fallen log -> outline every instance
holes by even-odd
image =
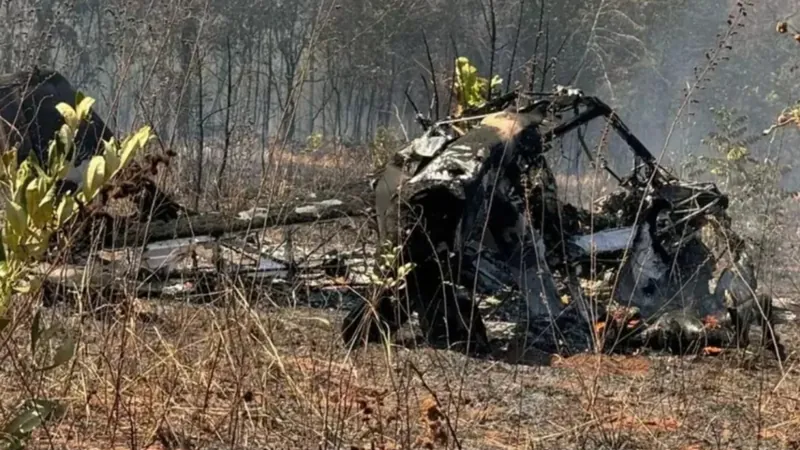
[[[89,266],[77,265],[60,265],[42,264],[36,271],[42,279],[43,304],[50,307],[59,304],[82,304],[88,311],[121,302],[126,298],[153,299],[183,299],[198,303],[213,302],[224,298],[232,292],[231,286],[238,286],[250,301],[260,301],[268,298],[275,301],[281,298],[290,298],[289,291],[294,287],[273,271],[260,271],[256,268],[243,266],[222,273],[207,267],[194,269],[185,268],[169,273],[167,277],[146,276],[120,264],[100,263]],[[318,293],[338,291],[359,296],[367,295],[372,285],[353,279],[347,280],[325,277],[324,266],[306,268],[311,276],[303,281],[306,293]]]
[[[348,218],[368,216],[370,211],[366,198],[370,194],[366,188],[363,198],[331,199],[315,202],[297,203],[291,206],[283,206],[272,209],[256,208],[240,213],[237,218],[218,213],[199,214],[179,217],[175,220],[167,222],[133,223],[117,224],[106,232],[103,244],[104,248],[119,248],[125,246],[140,246],[160,241],[201,236],[220,237],[226,235],[279,226],[309,224]]]

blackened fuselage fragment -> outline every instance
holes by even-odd
[[[464,341],[474,343],[473,348],[488,350],[488,339],[483,321],[470,295],[477,287],[476,280],[483,278],[481,271],[488,270],[504,284],[517,284],[533,304],[539,304],[544,296],[554,305],[558,302],[554,283],[545,268],[543,251],[525,218],[521,178],[531,160],[541,153],[543,147],[537,130],[541,115],[536,111],[525,113],[504,111],[488,116],[479,127],[452,141],[433,157],[422,155],[426,160],[409,173],[399,160],[393,160],[383,171],[375,184],[378,228],[381,241],[402,246],[402,262],[413,262],[416,266],[408,276],[404,294],[392,300],[387,292],[371,304],[383,326],[369,324],[368,304],[352,311],[343,323],[343,337],[348,343],[360,336],[373,340],[378,337],[380,328],[391,330],[400,327],[412,311],[418,313],[423,333],[431,341]],[[387,307],[387,302],[397,304],[392,308]]]
[[[7,149],[16,146],[19,163],[27,158],[30,153],[34,154],[40,162],[46,163],[48,159],[48,146],[65,121],[56,107],[60,103],[66,103],[75,108],[78,92],[63,75],[56,71],[35,68],[30,71],[24,71],[0,76],[0,115],[4,138],[0,145]],[[102,141],[111,139],[115,134],[96,113],[92,110],[89,120],[80,122],[78,133],[75,140],[76,152],[73,169],[67,177],[70,182],[78,185],[82,180],[81,169],[85,167],[91,157],[103,150]]]

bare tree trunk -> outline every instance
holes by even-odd
[[[371,90],[368,104],[367,109],[367,117],[365,133],[366,139],[367,141],[371,141],[373,139],[375,126],[375,112],[374,112],[377,87],[377,83],[373,82]]]
[[[264,115],[263,119],[264,123],[262,138],[262,177],[266,174],[268,163],[266,154],[269,150],[269,139],[271,114],[272,92],[272,80],[274,75],[273,71],[272,48],[273,50],[271,33],[267,33],[268,44],[267,47],[267,71],[266,94],[266,98],[264,102]]]
[[[321,125],[322,133],[324,136],[327,132],[326,112],[329,105],[323,105],[321,112]],[[322,85],[323,89],[322,94],[323,98],[327,98],[328,92],[328,82],[324,81]]]
[[[344,111],[344,128],[343,135],[348,135],[353,136],[353,133],[351,131],[351,124],[353,129],[357,128],[356,123],[356,119],[353,117],[358,115],[353,104],[354,102],[354,98],[355,82],[351,79],[349,83],[349,86],[346,104]],[[360,94],[360,90],[356,96],[356,97]]]
[[[178,89],[177,120],[176,128],[178,136],[185,138],[189,136],[190,122],[190,94],[192,91],[192,79],[191,70],[192,56],[195,51],[194,47],[197,39],[197,25],[194,19],[186,19],[182,27],[180,37],[181,44],[180,55],[180,76]]]
[[[494,69],[497,44],[497,32],[496,19],[494,5],[494,0],[489,0],[489,5],[488,18],[485,11],[484,13],[484,17],[487,22],[487,27],[490,37],[490,53],[489,74],[488,78],[489,82],[487,88],[487,101],[491,100],[492,96],[492,92],[491,81],[494,75]]]
[[[285,42],[280,42],[278,46],[279,53],[282,55],[282,62],[284,74],[284,83],[286,91],[285,101],[282,104],[281,118],[277,132],[277,137],[282,141],[289,141],[293,139],[296,128],[296,114],[298,105],[297,90],[302,88],[302,84],[298,85],[296,78],[298,63],[293,57],[292,53],[286,48],[289,44]]]
[[[543,35],[544,11],[545,5],[545,1],[541,0],[538,17],[538,22],[536,38],[534,44],[530,76],[527,90],[532,91],[535,89],[537,64],[539,46]],[[544,64],[548,64],[546,58]],[[542,77],[544,80],[544,73]],[[542,83],[544,83],[543,79]]]
[[[314,102],[315,87],[314,78],[314,58],[312,54],[309,60],[309,74],[311,74],[311,79],[308,84],[309,88],[308,106],[308,134],[310,137],[314,132],[314,123],[315,119]]]
[[[233,89],[232,74],[232,54],[229,36],[226,40],[227,62],[227,80],[226,107],[224,129],[224,141],[222,159],[217,177],[217,185],[216,208],[219,211],[219,200],[222,195],[223,187],[223,179],[228,160],[230,144],[230,140],[232,132],[231,121],[231,112],[233,103],[232,94]]]
[[[506,81],[506,86],[505,91],[509,92],[510,90],[515,62],[519,41],[520,34],[522,26],[522,19],[523,17],[525,0],[519,0],[519,7],[518,18],[515,36],[513,44],[511,56]]]
[[[352,135],[354,141],[359,143],[362,141],[361,138],[362,122],[363,122],[362,118],[364,106],[363,103],[363,90],[359,90],[356,96],[356,107],[355,107],[353,123],[354,127]]]
[[[259,126],[259,114],[260,108],[258,108],[260,83],[261,76],[259,70],[253,70],[253,66],[256,65],[256,59],[251,52],[250,66],[252,75],[255,79],[254,85],[255,83],[253,98],[254,99],[253,116],[252,120],[254,128]],[[260,61],[262,50],[262,36],[259,34],[256,41],[258,42],[256,52],[258,61]],[[252,53],[252,46],[251,51]]]
[[[35,13],[36,21],[33,28],[36,32],[41,33],[38,37],[36,47],[31,51],[35,52],[35,60],[38,65],[43,66],[53,66],[52,43],[53,39],[49,34],[53,32],[54,20],[53,8],[56,3],[54,0],[48,0],[38,2],[37,8],[34,9]],[[6,22],[10,19],[6,17]]]
[[[253,101],[252,94],[254,91],[254,87],[252,65],[253,58],[252,51],[252,43],[243,49],[243,55],[240,70],[243,77],[246,72],[247,81],[245,91],[245,103],[243,111],[243,115],[250,120],[252,120],[251,113],[251,101]],[[244,57],[246,53],[247,58]]]
[[[337,85],[333,84],[331,88],[335,90],[334,91],[336,98],[335,107],[334,126],[335,130],[334,131],[336,135],[340,140],[343,138],[342,121],[342,102],[341,93]]]
[[[391,121],[393,97],[397,75],[396,72],[396,59],[395,55],[392,55],[390,81],[387,89],[385,93],[385,99],[383,103],[383,111],[380,112],[380,122],[379,126],[384,127],[388,127]]]
[[[204,123],[203,98],[204,89],[202,71],[202,62],[198,57],[197,66],[198,90],[198,122],[199,140],[196,155],[197,159],[196,176],[194,190],[194,198],[193,207],[195,211],[199,210],[200,199],[202,192],[202,186],[204,159]]]
[[[281,119],[278,127],[277,134],[278,138],[282,141],[289,141],[293,139],[296,127],[296,120],[297,100],[295,90],[293,83],[294,78],[293,75],[287,75],[285,81],[287,82],[286,87],[287,91],[286,96],[286,102],[285,102],[281,112]]]

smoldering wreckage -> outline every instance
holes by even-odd
[[[751,245],[733,232],[726,211],[729,199],[712,183],[683,183],[668,172],[605,103],[574,88],[558,86],[554,93],[525,98],[518,93],[509,94],[478,110],[465,112],[481,122],[464,134],[450,121],[435,123],[419,120],[426,132],[397,153],[374,182],[376,216],[381,242],[401,243],[403,259],[416,265],[406,278],[405,306],[392,291],[351,312],[343,322],[343,337],[348,343],[359,337],[376,340],[387,331],[396,331],[415,311],[428,341],[463,342],[479,353],[492,352],[492,344],[471,293],[491,295],[511,285],[528,308],[523,327],[533,347],[559,353],[626,347],[664,349],[676,352],[748,345],[751,325],[761,328],[761,344],[782,360],[787,356],[774,327],[782,315],[769,295],[759,293],[755,269],[749,255]],[[603,166],[620,183],[617,191],[598,201],[594,212],[560,202],[555,178],[543,156],[560,137],[597,118],[603,118],[633,152],[637,165],[624,179]],[[605,296],[585,291],[599,273],[609,293]],[[720,262],[729,262],[715,280]],[[592,330],[602,329],[600,340]],[[581,138],[588,157],[593,156]]]
[[[760,290],[751,257],[752,245],[732,232],[727,197],[712,183],[685,183],[669,173],[605,103],[574,88],[560,86],[550,93],[512,92],[463,113],[460,119],[435,122],[418,115],[424,133],[396,152],[383,169],[348,200],[330,199],[282,210],[279,215],[254,208],[235,219],[193,212],[169,200],[146,176],[132,177],[145,193],[139,220],[113,218],[126,221],[124,242],[119,227],[105,227],[104,248],[119,248],[119,241],[139,251],[135,277],[161,285],[160,294],[200,285],[197,278],[234,271],[240,279],[278,278],[313,268],[266,254],[248,238],[254,231],[275,226],[366,215],[379,238],[372,264],[376,279],[397,279],[403,282],[380,285],[344,318],[341,331],[344,343],[351,345],[392,335],[415,315],[428,343],[441,344],[480,354],[491,353],[500,343],[491,339],[478,306],[480,298],[501,293],[525,305],[517,327],[532,347],[552,353],[569,354],[590,350],[619,351],[648,348],[682,353],[707,348],[747,347],[753,327],[762,346],[782,360],[787,356],[775,327],[790,314]],[[589,211],[560,201],[555,178],[544,157],[566,133],[579,133],[583,125],[599,119],[616,132],[634,154],[637,166],[624,177],[604,167],[620,184]],[[20,160],[31,150],[46,158],[46,140],[61,126],[54,99],[74,104],[75,91],[60,73],[36,70],[2,77],[4,130],[21,149]],[[76,164],[99,150],[98,142],[114,134],[95,114],[77,148],[82,150]],[[58,292],[77,291],[78,283],[65,274],[82,272],[72,267],[58,271],[49,266],[46,287]],[[181,261],[203,248],[211,248],[215,257],[212,268],[179,269]],[[225,250],[250,257],[249,263],[222,263],[218,256]],[[379,264],[387,250],[400,248],[396,265]],[[343,257],[334,258],[334,269],[348,266]],[[582,149],[590,159],[593,155],[581,137]],[[315,268],[332,267],[330,259]]]

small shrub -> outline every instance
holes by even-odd
[[[725,108],[713,109],[717,131],[710,134],[702,141],[710,151],[710,155],[691,155],[684,166],[690,178],[701,178],[710,173],[715,177],[723,190],[730,195],[732,201],[729,210],[733,216],[743,218],[735,222],[743,235],[760,241],[767,247],[762,250],[769,252],[775,250],[779,242],[763,242],[765,229],[773,230],[783,222],[784,198],[780,184],[781,178],[790,170],[790,166],[780,163],[769,157],[755,158],[752,147],[762,135],[748,136],[747,117]]]
[[[60,183],[68,173],[74,153],[74,143],[81,121],[88,119],[94,100],[80,95],[75,109],[64,102],[56,106],[66,122],[48,148],[48,161],[43,166],[32,151],[27,159],[19,163],[16,151],[5,152],[0,161],[0,189],[4,197],[6,218],[1,230],[0,261],[0,333],[12,323],[4,317],[14,294],[28,294],[36,291],[41,283],[35,268],[42,261],[52,241],[52,237],[77,215],[78,203],[89,204],[96,198],[102,187],[130,163],[151,137],[150,127],[145,127],[120,142],[113,140],[106,142],[104,154],[91,157],[80,190],[74,195],[59,195],[57,190]],[[0,449],[22,449],[33,431],[47,421],[62,414],[64,410],[58,402],[35,398],[23,403],[17,416],[5,425],[0,426]],[[36,312],[31,327],[31,352],[35,360],[39,354],[40,344],[60,334],[57,326],[43,328],[40,313]],[[51,370],[68,362],[75,355],[75,344],[67,336],[55,352],[50,363],[33,367],[33,374]]]
[[[306,142],[305,151],[311,153],[315,152],[323,146],[324,140],[322,133],[317,132],[310,135],[306,138]]]
[[[374,168],[380,168],[386,164],[391,156],[398,148],[401,144],[402,141],[396,133],[387,127],[379,127],[376,131],[375,136],[369,146],[370,150],[372,163]]]
[[[496,75],[492,77],[491,82],[485,78],[478,76],[476,67],[471,64],[468,58],[464,57],[460,57],[456,59],[455,78],[453,85],[458,100],[456,116],[460,116],[462,111],[467,108],[474,107],[479,107],[486,103],[489,92],[495,93],[498,88],[502,85],[502,79]]]

